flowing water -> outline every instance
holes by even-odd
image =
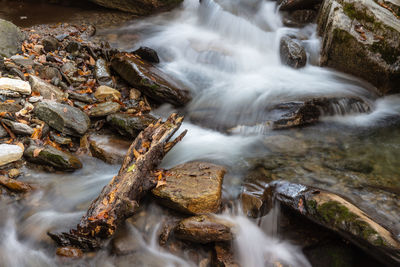
[[[109,39],[112,45],[121,49],[133,50],[143,45],[156,49],[161,59],[160,68],[172,77],[181,81],[192,92],[193,100],[184,110],[177,111],[187,116],[183,128],[189,129],[188,135],[168,154],[163,163],[165,168],[193,160],[204,160],[225,165],[229,171],[224,181],[223,196],[225,200],[236,200],[246,173],[255,166],[271,166],[271,161],[278,166],[266,168],[269,176],[322,187],[343,194],[366,210],[372,210],[394,229],[400,229],[398,217],[400,210],[397,191],[400,187],[400,173],[396,160],[400,155],[400,130],[396,125],[400,110],[400,98],[396,96],[378,98],[372,86],[353,77],[328,69],[318,67],[319,42],[315,24],[299,29],[283,27],[275,1],[250,0],[186,0],[180,8],[169,13],[131,22],[111,31],[105,31],[101,34]],[[0,261],[2,266],[52,266],[56,265],[109,266],[197,266],[187,254],[175,255],[160,247],[156,241],[163,210],[150,204],[144,211],[150,218],[143,228],[129,226],[125,234],[137,239],[140,249],[133,256],[115,257],[105,250],[77,263],[54,258],[54,244],[45,236],[48,230],[68,230],[77,223],[91,201],[118,170],[119,166],[112,166],[91,158],[83,158],[84,169],[70,174],[48,174],[32,171],[23,179],[41,186],[30,198],[10,203],[0,202]],[[239,212],[231,211],[222,216],[236,224],[235,256],[242,266],[271,266],[277,262],[293,266],[310,266],[300,248],[281,238],[276,231],[276,215],[266,217],[260,227]],[[323,118],[321,123],[309,128],[275,132],[265,123],[275,117],[270,108],[278,103],[302,100],[320,96],[361,98],[372,106],[372,111],[361,115],[358,110],[339,103],[334,109],[336,113]],[[306,49],[308,57],[307,67],[297,70],[281,65],[279,57],[279,40],[286,34],[297,36]],[[296,141],[277,151],[265,140],[274,136],[288,136]],[[175,109],[165,104],[154,112],[163,118]],[[356,161],[357,166],[352,169],[344,163]],[[374,168],[364,172],[365,164]],[[129,40],[130,35],[135,41]]]

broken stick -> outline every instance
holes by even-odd
[[[125,221],[128,217],[132,216],[139,205],[139,201],[145,194],[156,186],[157,180],[154,173],[157,172],[157,167],[161,162],[166,153],[185,136],[187,129],[171,142],[169,141],[181,126],[184,117],[179,117],[174,112],[164,123],[160,120],[155,124],[150,125],[138,135],[130,147],[127,153],[117,176],[114,177],[109,184],[105,186],[100,194],[91,204],[86,214],[81,219],[76,229],[70,230],[70,233],[62,233],[60,234],[48,233],[50,237],[54,240],[61,246],[70,246],[79,248],[85,251],[89,251],[99,249],[104,241],[114,234],[119,224]]]

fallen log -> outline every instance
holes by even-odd
[[[65,247],[69,246],[79,248],[86,252],[100,248],[103,242],[114,234],[118,226],[129,217],[132,216],[139,205],[139,201],[145,194],[156,186],[157,182],[156,168],[161,162],[166,153],[178,142],[186,135],[186,130],[171,142],[170,140],[180,127],[184,117],[178,117],[177,114],[172,114],[165,122],[159,121],[149,126],[139,134],[130,147],[124,159],[118,175],[113,178],[109,184],[105,186],[100,194],[91,204],[86,214],[81,219],[76,229],[72,229],[69,233],[47,233],[51,238],[57,242],[59,246]]]

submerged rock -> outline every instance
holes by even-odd
[[[167,0],[169,1],[161,0],[138,0],[134,1],[126,0],[90,0],[93,2],[102,6],[109,8],[117,9],[135,14],[136,15],[148,15],[153,14],[157,12],[169,10],[179,5],[184,0]]]
[[[374,84],[383,93],[400,93],[400,26],[399,13],[394,12],[396,9],[388,8],[388,5],[380,5],[374,0],[328,0],[323,2],[318,21],[318,32],[323,38],[321,54],[321,65],[334,68],[339,70],[362,78]],[[398,2],[390,1],[393,6],[399,8]]]
[[[124,135],[132,137],[136,137],[139,133],[141,131],[148,127],[152,123],[156,121],[156,118],[148,114],[142,115],[143,116],[138,116],[127,114],[121,113],[118,113],[107,116],[107,122],[114,128],[122,135]]]
[[[166,180],[166,184],[158,187],[152,190],[153,195],[160,200],[160,204],[184,213],[191,214],[198,214],[213,213],[219,210],[221,202],[221,195],[222,183],[225,172],[224,167],[204,162],[192,162],[180,165],[168,170],[165,176]]]
[[[306,143],[305,143],[301,140],[297,140],[288,136],[282,135],[277,135],[273,136],[269,136],[267,137],[263,140],[264,145],[272,152],[276,153],[287,154],[294,156],[303,155],[306,153],[308,148]]]
[[[141,60],[137,56],[128,54],[117,54],[112,60],[112,68],[124,79],[131,85],[142,92],[144,94],[161,103],[169,103],[178,106],[182,106],[189,102],[190,98],[188,90],[184,88],[154,66]]]
[[[7,164],[18,160],[22,157],[23,153],[23,149],[19,146],[18,145],[0,144],[0,166],[6,165]]]
[[[52,101],[45,101],[38,104],[34,110],[35,115],[40,119],[45,122],[51,127],[65,134],[73,135],[78,136],[84,135],[88,129],[90,125],[90,120],[88,116],[83,112],[80,109]]]
[[[348,201],[341,197],[332,193],[325,191],[298,184],[295,184],[283,181],[279,181],[271,183],[274,189],[273,193],[277,200],[310,219],[340,234],[362,248],[370,252],[390,264],[400,264],[400,243],[393,234],[375,221],[365,213]]]
[[[18,27],[12,23],[2,19],[0,19],[0,57],[11,57],[11,56],[16,54],[21,50],[21,46],[23,41],[25,37],[24,35]]]
[[[68,98],[68,94],[64,92],[57,87],[43,80],[38,77],[31,75],[29,77],[29,81],[31,85],[32,89],[33,92],[37,92],[38,93],[45,99],[52,100],[56,100],[60,101],[64,99],[64,98]]]
[[[0,176],[0,185],[2,185],[8,189],[9,190],[18,193],[24,193],[28,192],[32,190],[32,187],[28,184],[14,179],[8,178],[4,176]]]
[[[89,136],[90,150],[93,156],[102,160],[110,164],[121,164],[131,143],[131,142],[120,138],[116,136],[112,135],[93,134]]]
[[[304,47],[297,41],[289,37],[282,37],[281,41],[280,42],[280,54],[281,62],[284,64],[296,69],[301,68],[305,66],[307,61],[307,56]]]
[[[32,144],[24,151],[24,157],[29,161],[35,163],[44,165],[48,165],[60,170],[71,171],[82,168],[82,163],[78,158],[67,152],[61,151],[53,147],[48,145],[41,147]]]
[[[181,221],[177,225],[174,230],[175,235],[180,239],[203,244],[214,242],[219,242],[230,241],[233,239],[233,235],[231,231],[233,224],[229,223],[229,222],[211,215],[201,215],[188,218]]]

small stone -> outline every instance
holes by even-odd
[[[133,137],[137,137],[138,133],[148,127],[152,123],[156,121],[156,118],[148,114],[140,116],[136,116],[128,114],[118,113],[107,116],[107,122],[114,128],[122,135]]]
[[[95,76],[100,85],[106,85],[104,86],[114,87],[114,81],[113,81],[111,73],[107,63],[104,59],[100,58],[96,61],[95,74]]]
[[[16,102],[12,103],[8,103],[2,102],[4,103],[0,103],[0,112],[7,112],[12,114],[17,112],[21,110],[23,107],[19,104]]]
[[[4,137],[8,136],[8,134],[6,130],[1,126],[0,127],[0,138],[4,138]]]
[[[41,54],[41,53],[44,48],[44,46],[42,45],[34,45],[33,50],[35,52],[39,54]]]
[[[43,80],[38,77],[31,75],[29,77],[29,81],[31,85],[32,89],[33,92],[37,92],[38,93],[45,99],[52,100],[56,100],[60,101],[64,99],[64,98],[68,98],[68,94],[63,92],[62,90],[55,86]]]
[[[121,109],[121,105],[120,104],[116,102],[112,102],[108,101],[109,102],[106,102],[94,105],[92,108],[87,111],[87,113],[89,116],[90,117],[101,117],[116,113],[117,112]]]
[[[32,135],[34,132],[34,130],[28,125],[22,123],[16,122],[9,120],[3,119],[3,121],[6,125],[10,127],[10,130],[14,133],[18,135]]]
[[[70,77],[71,76],[78,70],[75,63],[73,62],[68,62],[66,63],[61,67],[61,71],[65,74]]]
[[[81,249],[72,247],[61,247],[57,248],[56,254],[59,256],[71,258],[79,258],[83,257],[83,253]]]
[[[294,40],[289,37],[286,36],[281,39],[280,44],[280,54],[281,62],[284,64],[296,69],[301,68],[305,66],[307,61],[307,56],[304,47],[300,45],[300,43]]]
[[[185,219],[179,222],[174,231],[176,237],[180,239],[203,244],[215,242],[222,242],[231,241],[233,237],[231,229],[234,225],[227,221],[216,217],[211,215],[199,215],[201,216],[196,216]]]
[[[27,100],[31,103],[35,103],[39,102],[43,100],[43,97],[41,96],[33,96],[31,97]]]
[[[89,136],[90,150],[93,156],[102,160],[110,164],[120,164],[122,163],[126,153],[130,146],[131,142],[125,140],[113,135],[102,135],[94,134]]]
[[[18,145],[0,144],[0,166],[6,165],[7,164],[18,160],[22,157],[23,153],[23,149],[19,146]]]
[[[203,162],[190,162],[175,167],[167,171],[165,175],[166,183],[152,190],[153,195],[160,200],[160,204],[187,214],[198,214],[213,213],[219,210],[221,202],[221,195],[222,183],[225,172],[225,167]]]
[[[131,90],[130,88],[129,97],[132,100],[138,100],[141,96],[141,92],[139,90],[132,88]]]
[[[41,79],[50,80],[57,78],[61,80],[62,78],[60,71],[57,68],[45,65],[36,65],[35,64],[34,69],[38,74],[38,75]]]
[[[30,68],[34,65],[34,61],[32,59],[24,57],[24,56],[19,55],[15,55],[10,58],[15,64],[16,64],[25,68]]]
[[[31,93],[31,87],[29,83],[21,80],[6,78],[0,78],[0,91],[1,91],[5,90],[19,93],[25,95],[30,95]]]
[[[8,174],[9,178],[14,178],[18,177],[21,173],[22,172],[18,169],[14,169],[16,168],[9,170]]]
[[[119,100],[121,97],[121,93],[117,90],[107,86],[101,85],[103,86],[98,87],[94,95],[97,99],[101,101],[112,100]]]
[[[55,142],[58,144],[63,145],[70,145],[72,143],[72,139],[68,137],[64,137],[56,134],[53,132],[50,133],[50,138]]]
[[[57,50],[59,48],[60,44],[58,40],[52,36],[48,36],[42,39],[42,44],[46,52],[51,52]]]
[[[14,192],[20,193],[24,193],[28,192],[32,190],[32,187],[28,184],[23,182],[8,178],[4,176],[0,176],[0,184],[7,188],[8,189]]]

